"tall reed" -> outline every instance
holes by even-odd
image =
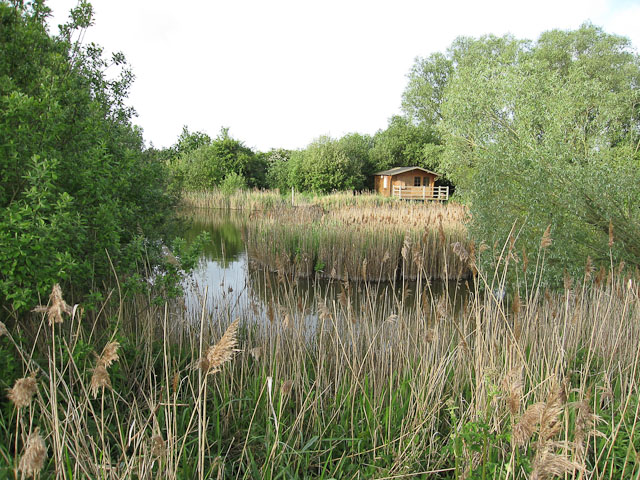
[[[41,328],[26,330],[16,323],[0,329],[3,352],[14,351],[21,378],[35,378],[36,390],[29,381],[11,385],[15,390],[27,385],[28,395],[10,394],[14,407],[3,409],[0,466],[5,476],[40,474],[42,478],[387,478],[582,478],[605,479],[638,478],[638,455],[640,304],[638,280],[615,269],[568,283],[561,292],[545,292],[539,280],[544,269],[543,253],[539,262],[531,261],[527,268],[504,255],[499,261],[519,270],[517,284],[505,285],[505,276],[479,271],[470,280],[470,294],[460,307],[453,291],[439,296],[425,283],[410,296],[404,283],[395,290],[380,283],[338,282],[335,296],[320,282],[311,282],[312,296],[287,276],[258,276],[263,285],[250,285],[246,302],[231,310],[228,297],[214,291],[214,304],[191,316],[178,305],[157,306],[142,296],[108,306],[98,315],[66,314],[52,331],[44,314],[40,319]],[[102,366],[108,376],[92,391],[92,378]],[[512,291],[504,298],[494,292]],[[351,294],[360,288],[358,302]]]

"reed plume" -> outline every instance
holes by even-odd
[[[209,347],[200,361],[200,367],[205,374],[211,374],[220,371],[222,365],[232,359],[235,352],[240,351],[235,348],[237,345],[237,331],[239,323],[239,319],[231,323],[217,344]]]
[[[22,378],[17,380],[12,388],[8,390],[8,399],[18,408],[28,407],[37,391],[37,385],[34,374],[29,377]]]
[[[18,469],[26,476],[36,476],[42,470],[47,454],[47,448],[42,438],[39,433],[39,429],[37,426],[32,433],[28,437],[24,451],[19,463]]]
[[[520,419],[513,427],[512,438],[515,445],[520,446],[524,446],[530,439],[536,430],[537,426],[540,422],[545,405],[542,401],[529,406]]]
[[[566,400],[566,393],[565,386],[562,382],[557,382],[550,392],[541,416],[540,421],[539,443],[543,444],[556,435],[562,430],[562,425],[559,419],[560,415],[563,411]]]
[[[107,368],[111,366],[114,362],[118,360],[119,358],[117,351],[120,345],[118,342],[109,342],[104,348],[102,353],[99,359],[99,363],[103,364]]]
[[[543,249],[545,249],[551,245],[552,243],[550,232],[551,225],[548,225],[544,232],[541,240],[540,247]]]
[[[59,284],[55,284],[52,289],[49,299],[49,303],[48,306],[40,305],[31,310],[38,313],[46,313],[47,315],[50,326],[56,323],[63,323],[63,318],[62,314],[66,313],[71,316],[73,310],[65,301],[62,296],[62,291]]]
[[[281,388],[281,394],[284,396],[288,395],[292,390],[293,386],[293,381],[289,379],[283,382]]]
[[[533,464],[533,470],[529,480],[548,480],[554,477],[560,477],[578,471],[584,471],[584,468],[578,463],[569,459],[566,455],[552,453],[548,448],[544,448],[536,453]]]
[[[157,434],[152,437],[151,442],[151,455],[155,457],[161,457],[165,455],[167,451],[166,443],[160,434]]]
[[[111,388],[111,382],[109,374],[107,370],[113,363],[119,359],[117,351],[119,347],[119,342],[109,342],[104,348],[102,354],[98,357],[91,381],[90,389],[94,398],[96,398],[99,391],[105,388]]]
[[[518,414],[520,410],[520,403],[523,393],[522,366],[520,365],[511,369],[504,378],[502,384],[503,391],[506,391],[507,405],[511,414],[514,415]]]
[[[596,423],[601,419],[598,416],[594,414],[590,405],[591,397],[591,393],[587,392],[585,398],[577,404],[577,411],[576,415],[574,440],[576,456],[579,460],[584,460],[586,447],[585,448],[585,443],[590,433],[597,432],[594,427]]]
[[[99,391],[111,387],[111,383],[109,374],[104,364],[98,363],[93,372],[90,388],[93,397],[96,398]]]

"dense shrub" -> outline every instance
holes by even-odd
[[[263,187],[265,181],[266,161],[262,156],[258,156],[240,141],[231,137],[227,129],[223,128],[217,138],[210,142],[204,142],[194,148],[183,150],[170,164],[174,177],[186,190],[193,191],[212,189],[220,186],[227,176],[234,173],[244,177],[248,186],[255,187]]]
[[[0,303],[6,311],[19,313],[38,303],[38,296],[45,296],[54,283],[72,279],[76,293],[85,293],[103,286],[114,270],[119,273],[131,272],[145,253],[150,254],[165,232],[174,198],[166,194],[167,176],[163,164],[144,154],[141,132],[130,123],[134,110],[124,104],[133,77],[120,53],[106,59],[97,45],[82,46],[72,40],[91,24],[91,6],[82,2],[72,12],[70,23],[61,27],[60,36],[48,35],[45,22],[50,10],[41,2],[25,3],[16,1],[0,3],[0,141]],[[120,71],[115,77],[105,75],[108,68]]]

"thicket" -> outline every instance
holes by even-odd
[[[35,474],[36,478],[187,479],[224,478],[374,478],[517,479],[586,478],[601,480],[636,479],[640,472],[638,422],[640,303],[637,277],[625,277],[614,270],[591,276],[557,293],[547,293],[539,282],[545,267],[543,247],[521,274],[524,281],[519,294],[503,301],[475,289],[461,300],[453,291],[437,294],[428,283],[410,293],[407,283],[396,289],[383,283],[333,282],[296,282],[281,271],[273,277],[250,268],[246,295],[234,296],[230,290],[202,297],[202,307],[187,310],[184,305],[155,306],[142,297],[123,304],[115,311],[109,306],[100,314],[119,318],[118,327],[104,330],[77,310],[68,315],[60,288],[53,290],[49,303],[39,308],[43,316],[28,329],[0,324],[0,345],[13,356],[2,356],[0,387],[9,397],[0,412],[0,477],[13,478]],[[476,281],[487,292],[503,290],[506,283],[492,272],[477,271]],[[512,263],[506,253],[499,262]]]
[[[189,191],[199,191],[215,189],[223,185],[232,190],[245,186],[261,188],[265,187],[266,166],[263,156],[257,154],[238,140],[231,137],[228,128],[223,128],[218,136],[213,140],[207,135],[201,132],[189,133],[186,126],[176,144],[164,153],[173,176],[173,182],[182,188]],[[238,178],[242,177],[244,182]]]
[[[145,261],[154,262],[154,253],[168,234],[176,197],[167,194],[168,177],[164,163],[145,152],[141,131],[130,123],[135,111],[125,103],[133,77],[121,53],[105,57],[101,48],[93,44],[81,45],[78,41],[92,22],[91,5],[81,2],[71,13],[69,23],[62,26],[58,35],[48,34],[46,23],[50,10],[41,2],[0,2],[0,214],[0,305],[5,314],[19,314],[45,298],[54,283],[73,283],[75,296],[98,292],[111,277],[112,271],[130,275]]]
[[[411,71],[409,83],[403,97],[405,114],[415,123],[435,126],[444,144],[440,167],[452,180],[471,208],[472,232],[477,239],[491,245],[512,235],[520,238],[520,257],[534,250],[542,233],[549,227],[555,241],[547,254],[549,278],[560,284],[565,271],[574,276],[587,265],[588,269],[609,265],[611,253],[615,262],[624,261],[631,265],[640,266],[640,153],[640,58],[627,39],[606,33],[594,25],[586,24],[574,31],[548,31],[535,42],[508,37],[458,38],[445,53],[418,60]]]
[[[226,129],[214,140],[202,132],[190,133],[186,127],[174,145],[168,149],[157,152],[158,158],[162,158],[171,166],[174,184],[188,191],[201,191],[219,188],[226,182],[228,191],[232,191],[227,180],[228,175],[243,176],[247,187],[277,189],[284,193],[293,188],[299,192],[327,193],[335,191],[355,190],[359,191],[373,189],[373,173],[397,166],[419,166],[437,171],[443,148],[434,130],[421,125],[414,125],[403,117],[395,116],[390,119],[388,128],[377,132],[374,136],[352,133],[337,139],[326,136],[318,137],[304,149],[296,150],[275,149],[268,152],[254,152],[239,141],[230,137]]]

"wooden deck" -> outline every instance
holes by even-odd
[[[407,200],[416,200],[429,201],[427,200],[444,201],[449,199],[449,186],[438,186],[432,187],[422,186],[418,187],[408,186],[393,186],[392,191],[392,197]]]

